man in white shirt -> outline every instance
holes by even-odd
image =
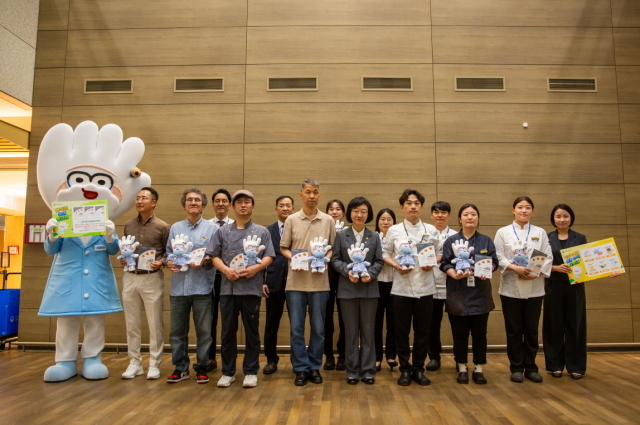
[[[429,338],[428,355],[430,360],[426,366],[426,371],[435,371],[439,369],[441,365],[441,356],[442,348],[440,336],[441,326],[446,299],[446,274],[439,269],[440,264],[433,269],[436,285],[436,293],[433,300],[433,308]],[[438,238],[442,245],[449,236],[451,236],[457,232],[450,229],[448,223],[451,217],[451,205],[447,202],[438,201],[431,205],[431,219],[438,232]]]
[[[211,371],[217,368],[216,356],[218,315],[220,298],[221,284],[221,276],[220,271],[216,270],[214,281],[214,287],[211,293],[212,299],[212,323],[211,330],[212,342],[209,354],[209,359],[207,371]],[[234,223],[234,220],[228,217],[228,215],[231,205],[231,196],[230,192],[223,188],[219,188],[212,196],[212,202],[215,216],[210,220],[218,229],[225,225]]]
[[[442,245],[438,239],[438,232],[434,226],[422,222],[420,218],[425,199],[417,190],[405,189],[399,200],[401,209],[404,214],[404,221],[391,227],[387,232],[383,254],[384,262],[394,268],[393,284],[391,292],[394,296],[394,305],[396,342],[401,374],[397,385],[408,386],[412,380],[422,386],[429,385],[430,381],[424,374],[424,363],[427,356],[430,327],[433,305],[433,296],[436,292],[435,277],[431,266],[418,267],[417,262],[413,269],[406,269],[398,264],[395,258],[400,252],[395,244],[411,241],[413,255],[417,253],[416,248],[419,243],[433,242],[435,247],[438,263],[442,255]],[[414,341],[412,362],[409,361],[410,352],[409,338],[412,322],[414,326]]]

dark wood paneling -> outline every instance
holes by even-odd
[[[640,144],[622,144],[622,158],[624,169],[624,179],[625,183],[632,184],[630,183],[636,184],[640,183]]]
[[[62,106],[63,98],[63,90],[65,70],[64,68],[53,68],[49,69],[35,69],[34,74],[33,101],[33,107],[44,106]],[[38,124],[35,122],[34,126]]]
[[[613,31],[615,42],[615,59],[617,65],[640,65],[640,28],[615,28]]]
[[[38,33],[35,66],[36,69],[41,68],[56,68],[65,67],[67,35],[68,31],[39,31]]]
[[[39,2],[38,31],[55,30],[66,30],[68,27],[69,6],[70,0],[40,0]]]
[[[632,313],[632,309],[607,309],[603,310],[589,310],[587,323],[589,343],[621,343],[634,341]]]
[[[640,3],[635,1],[623,0],[610,0],[611,6],[612,21],[614,27],[640,27]]]
[[[640,143],[640,105],[636,104],[628,104],[624,105],[619,105],[620,125],[621,139],[622,143]]]
[[[38,317],[38,308],[24,308],[20,308],[19,326],[18,333],[20,341],[41,342],[50,342],[49,334],[50,322],[55,319],[47,317]]]
[[[637,104],[640,97],[640,66],[617,66],[616,68],[619,102],[621,103],[626,103]]]

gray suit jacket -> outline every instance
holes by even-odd
[[[372,264],[368,267],[368,271],[371,277],[371,281],[366,283],[359,281],[356,283],[351,282],[348,277],[348,266],[351,262],[348,252],[352,244],[357,243],[352,227],[346,229],[338,232],[332,249],[332,253],[331,265],[340,275],[337,294],[337,298],[379,298],[379,293],[377,281],[377,277],[383,266],[381,242],[378,234],[370,230],[365,228],[363,238],[364,247],[369,249],[364,260]]]

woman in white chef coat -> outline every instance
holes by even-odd
[[[511,381],[521,383],[526,378],[533,382],[542,382],[543,378],[539,373],[535,360],[538,349],[538,328],[544,294],[545,277],[550,277],[553,256],[546,231],[529,223],[534,211],[533,201],[528,196],[520,196],[514,201],[512,211],[515,220],[509,225],[498,230],[494,240],[502,276],[499,291],[501,299],[507,339],[507,352],[510,364]],[[542,252],[548,256],[542,267],[540,274],[536,278],[531,269],[513,262],[516,251],[522,249],[528,260],[534,249]]]

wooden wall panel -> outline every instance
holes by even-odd
[[[300,142],[311,143],[357,143],[374,142],[378,143],[421,142],[435,142],[433,104],[423,103],[398,103],[390,104],[368,103],[282,103],[280,104],[251,104],[246,106],[246,143],[296,143]]]
[[[286,63],[431,63],[431,28],[426,26],[285,26],[283,27],[260,27],[247,29],[247,64]]]
[[[324,0],[320,2],[300,2],[296,0],[248,0],[248,26],[317,25],[430,25],[430,7],[429,2],[417,0],[398,0],[391,2],[384,0]]]
[[[633,342],[633,323],[631,309],[604,309],[600,310],[589,310],[587,323],[588,333],[588,343],[610,343]]]
[[[632,312],[633,325],[634,335],[634,342],[640,342],[640,309],[633,309]]]
[[[632,304],[631,295],[631,286],[629,273],[624,273],[619,277],[614,279],[610,278],[605,278],[585,283],[586,287],[586,303],[588,309],[630,309]]]
[[[62,107],[34,107],[32,111],[32,126],[29,138],[29,143],[30,149],[37,144],[39,145],[47,131],[54,125],[61,122],[62,112]],[[35,175],[35,170],[30,170],[29,175]],[[31,151],[31,155],[33,155],[33,151]]]
[[[432,0],[432,25],[520,26],[565,27],[611,27],[611,8],[609,0],[567,0],[559,2],[515,2],[511,0],[494,0],[487,2],[479,2],[472,0]]]
[[[629,252],[637,253],[640,248],[640,225],[629,225],[627,226],[629,245]],[[630,256],[629,262],[624,266],[636,267],[640,267],[640,259],[638,259],[636,255]]]
[[[640,104],[628,104],[619,106],[621,140],[622,143],[640,143],[640,118]]]
[[[64,68],[53,68],[49,69],[35,69],[34,74],[33,101],[33,107],[44,106],[62,106],[63,96],[63,89],[65,70]]]
[[[433,63],[503,64],[521,64],[606,65],[614,65],[613,39],[610,28],[559,28],[547,27],[543,28],[527,27],[471,27],[433,26]]]
[[[617,65],[640,65],[640,28],[614,28],[615,50],[615,59]]]
[[[637,104],[640,97],[640,66],[617,66],[616,68],[618,92],[619,101],[622,105],[624,103]]]
[[[625,184],[625,202],[626,208],[627,224],[640,224],[640,216],[638,216],[637,212],[640,207],[640,184]]]
[[[133,2],[126,0],[113,0],[99,5],[99,13],[96,13],[96,3],[92,0],[73,0],[69,15],[69,29],[73,30],[82,29],[107,29],[156,28],[160,29],[198,27],[245,26],[247,19],[247,3],[234,0],[195,0],[187,2],[178,2],[171,0],[140,0]]]
[[[35,68],[56,68],[65,67],[66,55],[67,31],[39,31],[38,34],[36,55],[35,64]]]
[[[40,0],[39,5],[40,5],[38,21],[38,31],[57,30],[66,30],[68,27],[69,6],[70,0]]]
[[[569,144],[561,145],[519,144],[517,156],[502,144],[494,143],[461,143],[456,146],[457,150],[474,159],[478,164],[482,164],[482,176],[478,176],[478,169],[471,167],[460,167],[459,159],[451,155],[443,155],[438,152],[438,183],[480,183],[484,182],[503,183],[534,183],[538,185],[545,183],[587,183],[600,184],[623,183],[622,168],[620,147],[615,145]],[[565,155],[576,158],[581,157],[579,162],[567,163]],[[598,174],[592,173],[596,169],[600,170]],[[602,168],[601,164],[607,164],[606,168]],[[548,170],[555,170],[551,174]]]
[[[638,162],[640,159],[640,144],[622,144],[622,157],[624,169],[624,179],[625,183],[631,183],[635,184],[640,183],[640,163]]]
[[[640,27],[640,3],[634,1],[624,0],[610,0],[613,26],[616,27]]]
[[[21,295],[20,304],[21,308],[34,309],[39,309],[42,299],[46,282],[49,275],[50,268],[53,257],[45,253],[43,248],[39,256],[41,259],[39,267],[29,266],[29,261],[25,261],[22,273],[22,287],[29,289],[26,291],[21,291]],[[43,247],[39,245],[41,249]]]
[[[291,144],[268,144],[250,145],[245,152],[245,185],[258,184],[269,181],[275,184],[298,183],[308,177],[311,170],[314,174],[314,178],[321,182],[332,183],[367,183],[371,184],[412,182],[419,183],[435,183],[435,169],[434,144],[397,144],[394,153],[394,161],[389,161],[386,150],[375,149],[380,145],[372,144],[361,144],[346,146],[340,150],[340,160],[336,162],[335,145],[328,143],[311,144],[301,143]],[[273,166],[280,170],[273,174]],[[408,167],[407,164],[415,164],[415,167]],[[381,173],[376,171],[381,169],[385,171]]]
[[[631,300],[632,308],[640,308],[640,269],[634,267],[630,267],[626,266],[626,272],[630,281],[630,288]]]
[[[133,105],[150,104],[184,104],[221,103],[242,103],[244,99],[244,87],[245,73],[244,66],[232,65],[218,65],[214,66],[182,66],[160,67],[66,68],[64,87],[64,106],[89,105],[116,105],[129,104]],[[187,78],[224,78],[225,86],[225,92],[181,93],[174,93],[174,81],[176,77]],[[85,79],[133,79],[133,94],[84,94],[84,83]]]
[[[620,143],[620,125],[617,105],[561,104],[524,104],[436,103],[435,114],[438,143],[468,142],[473,143],[557,143],[562,142],[577,143]],[[529,126],[525,129],[522,124],[526,122]]]
[[[529,103],[617,103],[616,76],[614,67],[590,66],[555,66],[533,65],[451,65],[435,64],[434,69],[435,102]],[[455,92],[454,77],[505,77],[506,92]],[[547,88],[547,78],[597,78],[598,93],[548,93]]]
[[[48,317],[37,317],[38,309],[26,308],[20,308],[19,326],[18,331],[20,341],[41,342],[45,342],[54,341],[50,339],[50,324],[52,319]]]
[[[432,65],[405,65],[399,64],[389,65],[381,64],[359,65],[332,65],[328,64],[314,65],[309,64],[291,65],[248,65],[246,83],[246,103],[312,102],[386,102],[390,103],[401,102],[412,103],[433,101]],[[412,77],[414,90],[410,92],[396,92],[362,91],[362,76],[399,77]],[[287,92],[267,92],[267,80],[270,77],[318,77],[318,91],[306,92],[295,91]]]
[[[245,59],[246,30],[242,27],[205,27],[203,28],[166,28],[161,30],[153,29],[128,29],[107,31],[101,30],[86,30],[70,31],[67,49],[67,67],[143,66],[182,65],[243,64]]]

